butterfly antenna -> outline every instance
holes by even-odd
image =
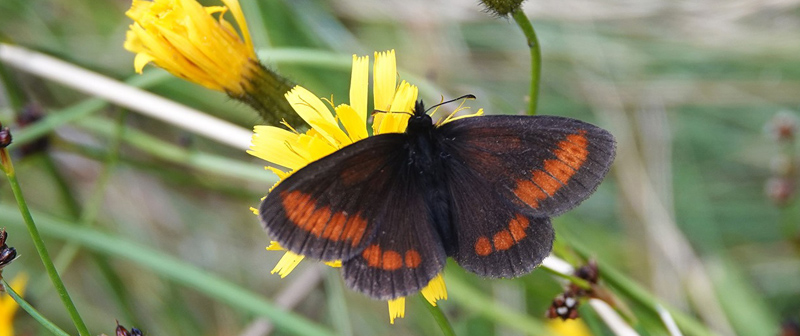
[[[476,96],[472,94],[466,94],[456,98],[442,102],[429,107],[425,112],[426,113],[432,109],[433,109],[439,106],[449,103],[463,99],[476,99]]]
[[[375,114],[382,113],[392,113],[407,114],[412,116],[415,115],[411,112],[405,111],[391,111],[377,110],[377,109],[372,111],[372,115],[374,116]]]

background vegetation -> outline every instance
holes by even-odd
[[[610,129],[619,140],[619,154],[609,177],[593,197],[554,221],[565,252],[574,246],[637,285],[615,282],[611,287],[637,318],[631,324],[643,335],[668,335],[658,316],[636,299],[635,286],[704,325],[716,334],[777,335],[781,322],[800,317],[800,215],[793,189],[796,179],[794,139],[776,142],[770,122],[782,110],[790,123],[800,103],[800,1],[710,0],[706,1],[532,0],[524,4],[543,46],[543,74],[539,113],[576,117]],[[79,92],[15,70],[13,83],[40,106],[48,126],[45,149],[26,156],[15,146],[16,169],[25,195],[77,306],[93,333],[113,333],[114,319],[144,329],[150,335],[236,335],[261,322],[260,314],[276,306],[295,306],[281,323],[306,323],[290,318],[301,316],[332,332],[359,335],[396,334],[436,335],[438,328],[421,300],[409,300],[406,317],[389,326],[385,305],[343,288],[338,271],[305,262],[285,280],[269,273],[281,254],[263,250],[269,239],[247,207],[256,206],[274,180],[260,161],[240,151],[141,115],[92,100]],[[396,48],[401,77],[423,86],[423,98],[431,101],[473,92],[479,99],[469,104],[493,114],[523,113],[529,82],[529,51],[514,20],[492,17],[473,1],[241,0],[256,44],[268,65],[319,94],[347,98],[350,55]],[[4,40],[40,51],[121,80],[147,81],[147,90],[250,129],[259,117],[244,105],[149,67],[139,79],[133,74],[133,55],[123,50],[129,1],[0,0],[0,31]],[[563,290],[559,281],[540,269],[520,279],[485,281],[450,264],[447,271],[450,299],[440,304],[459,335],[539,333],[551,300]],[[6,227],[21,257],[3,271],[7,279],[25,270],[32,276],[26,299],[66,331],[72,327],[24,230],[6,180],[0,181],[0,227]],[[0,119],[21,143],[31,139],[6,100],[0,100]],[[42,334],[42,326],[22,312],[15,321],[19,334]],[[612,334],[591,309],[580,310],[595,335]],[[289,334],[284,326],[274,333]]]

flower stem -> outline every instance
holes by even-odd
[[[549,273],[567,280],[579,287],[587,290],[591,290],[592,288],[591,284],[587,280],[568,274],[562,273],[549,267],[543,265],[541,268]]]
[[[534,29],[532,25],[522,10],[518,8],[512,12],[512,16],[517,24],[522,30],[526,37],[531,53],[531,81],[528,105],[528,115],[536,115],[538,100],[539,86],[541,74],[541,54],[540,45]]]
[[[6,291],[19,306],[38,322],[46,329],[54,335],[61,336],[69,336],[69,334],[64,331],[45,317],[26,301],[22,298],[19,295],[13,288],[12,289],[4,279],[0,285],[1,286],[5,286]]]
[[[84,322],[81,318],[68,293],[64,284],[60,278],[34,222],[24,198],[12,164],[10,156],[6,148],[0,150],[0,160],[2,163],[2,169],[5,173],[8,179],[19,208],[21,214],[37,251],[52,282],[71,318],[80,336],[91,336]]]
[[[454,336],[456,335],[446,315],[442,311],[438,305],[436,306],[432,305],[421,296],[418,296],[424,301],[423,305],[426,306],[436,322],[439,326],[444,336]]]

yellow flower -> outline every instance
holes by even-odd
[[[294,109],[312,128],[306,132],[301,134],[286,124],[288,129],[270,126],[256,126],[249,153],[275,165],[285,167],[289,171],[283,171],[273,167],[266,167],[277,174],[280,179],[284,179],[293,172],[345,146],[369,136],[367,125],[368,114],[369,58],[354,56],[349,97],[349,104],[334,105],[332,100],[324,101],[303,87],[297,86],[287,93],[285,97]],[[418,88],[404,81],[397,85],[397,72],[394,50],[375,54],[375,61],[373,71],[373,100],[375,109],[385,112],[375,114],[373,124],[373,134],[404,132],[418,94]],[[440,273],[420,292],[434,306],[438,300],[447,299],[447,294],[443,278]],[[290,273],[304,257],[287,251],[272,272],[284,277]],[[405,312],[405,297],[400,297],[388,302],[391,323],[398,317],[403,317]],[[277,242],[272,242],[267,250],[284,250]],[[333,267],[342,264],[334,262]],[[328,106],[334,107],[332,113]]]
[[[14,336],[13,319],[19,307],[18,305],[11,296],[5,293],[0,293],[0,336]],[[12,280],[9,285],[18,293],[22,295],[27,285],[28,277],[26,273],[21,273]]]
[[[586,325],[582,320],[577,319],[573,319],[563,320],[559,318],[550,319],[547,323],[547,326],[554,334],[564,336],[591,336],[592,334]]]
[[[135,21],[130,27],[124,46],[127,50],[136,53],[134,64],[135,70],[140,74],[145,65],[152,62],[177,76],[213,89],[241,96],[248,90],[249,82],[243,79],[253,77],[253,72],[260,70],[243,13],[237,0],[222,0],[226,6],[218,6],[204,7],[194,0],[133,0],[131,8],[125,14]],[[241,33],[241,37],[230,22],[226,21],[223,16],[229,9]],[[213,18],[212,14],[218,15],[218,19]]]

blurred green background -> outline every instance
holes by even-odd
[[[775,139],[775,125],[792,126],[800,104],[800,1],[711,0],[707,1],[531,0],[523,5],[537,32],[544,53],[539,113],[579,118],[609,129],[618,138],[618,156],[610,174],[596,194],[574,210],[554,220],[564,252],[572,244],[646,289],[646,293],[707,326],[714,335],[778,335],[781,322],[800,318],[800,215],[795,194],[797,154],[794,138]],[[150,118],[110,105],[72,122],[59,124],[46,136],[50,143],[45,151],[23,157],[16,147],[15,164],[27,199],[38,222],[73,225],[90,216],[89,231],[113,235],[112,243],[135,242],[140,249],[168,255],[276,302],[297,302],[294,312],[338,333],[358,335],[438,335],[439,329],[419,299],[408,300],[406,317],[389,326],[384,302],[373,301],[343,287],[338,271],[304,262],[285,280],[268,273],[282,254],[263,250],[269,240],[248,208],[257,205],[274,180],[270,173],[258,174],[264,163],[239,151]],[[468,104],[492,114],[523,114],[529,85],[529,50],[515,21],[490,15],[475,1],[241,0],[255,43],[267,65],[321,96],[348,97],[350,55],[396,49],[401,79],[419,78],[441,92],[422,91],[427,102],[471,92],[479,98]],[[259,321],[257,314],[165,276],[154,265],[132,261],[124,255],[88,249],[74,243],[106,237],[72,237],[68,231],[45,232],[48,246],[54,258],[74,252],[72,264],[60,270],[75,301],[94,334],[114,332],[114,319],[142,328],[150,335],[239,335]],[[124,16],[129,1],[0,0],[0,32],[3,41],[31,48],[121,80],[133,78],[133,55],[121,48],[130,19]],[[541,269],[515,280],[483,280],[449,264],[446,277],[478,293],[455,288],[441,305],[459,335],[536,335],[552,299],[563,290],[557,280]],[[26,297],[46,316],[69,331],[72,325],[55,295],[20,220],[6,180],[0,182],[0,227],[8,227],[10,241],[22,257],[4,270],[6,279],[24,271],[33,276]],[[155,78],[147,90],[247,128],[259,123],[257,114],[239,102],[147,67],[144,75]],[[87,95],[8,67],[16,86],[49,117],[83,108]],[[631,324],[642,335],[669,335],[657,317],[617,285],[611,287],[637,318]],[[22,311],[14,321],[20,336],[45,332]],[[580,309],[594,335],[613,335],[591,309]],[[0,98],[0,122],[23,134],[6,98]],[[247,175],[226,169],[244,164]],[[112,126],[124,112],[124,129]],[[273,334],[289,334],[279,327]]]

